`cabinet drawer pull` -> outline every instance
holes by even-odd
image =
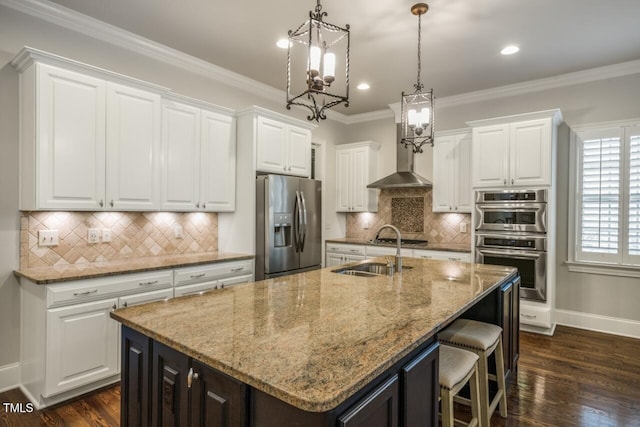
[[[190,278],[194,279],[203,277],[207,274],[205,273],[199,273],[201,274],[190,275]]]
[[[359,251],[360,250],[354,249],[350,249],[349,252],[355,253]]]
[[[104,206],[104,203],[102,199],[99,201],[99,206],[102,207]]]
[[[232,268],[231,271],[234,272],[242,271],[245,268],[243,267],[238,267],[236,268]]]
[[[112,311],[117,309],[117,307],[115,303],[112,307]]]
[[[125,308],[128,307],[128,303],[125,301],[123,304],[123,305]]]
[[[158,282],[158,280],[153,280],[155,281],[141,282],[140,281],[139,286],[147,286],[155,284],[159,283]]]
[[[514,182],[514,179],[511,179],[511,183],[513,186]]]
[[[109,207],[114,207],[114,202],[112,199],[109,204],[111,206]]]
[[[461,259],[462,258],[451,257],[447,258],[452,261],[460,261]]]
[[[203,203],[202,206],[203,209],[206,209],[206,203]]]
[[[521,313],[521,316],[528,319],[536,319],[537,317],[537,315],[526,315],[528,314]]]
[[[73,296],[85,296],[93,294],[95,294],[99,291],[96,289],[94,290],[88,291],[76,293],[73,293]]]
[[[505,178],[503,181],[504,186],[505,185],[507,184],[507,180]]]
[[[424,255],[419,256],[424,259],[432,259],[432,256]]]
[[[193,371],[193,368],[190,368],[187,377],[187,385],[189,389],[192,387],[193,380],[197,380],[199,378],[199,374],[198,373]]]

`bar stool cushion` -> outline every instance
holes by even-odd
[[[458,348],[445,345],[441,345],[439,357],[439,383],[441,387],[451,390],[468,376],[473,369],[479,358],[475,353]]]
[[[456,345],[476,350],[486,350],[490,348],[496,343],[502,332],[502,330],[499,326],[482,322],[466,319],[459,319],[438,334],[439,340],[443,342],[455,343]]]

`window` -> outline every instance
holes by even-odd
[[[640,275],[640,121],[612,126],[592,126],[575,129],[575,134],[572,140],[573,178],[572,193],[576,197],[572,200],[569,218],[575,218],[575,226],[570,232],[570,269],[577,271],[588,271],[574,266],[581,264],[637,271],[631,275]]]

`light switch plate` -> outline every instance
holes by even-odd
[[[184,237],[183,228],[181,225],[175,225],[174,228],[174,237],[177,239],[181,239]]]
[[[102,242],[111,242],[112,240],[112,230],[107,228],[103,229],[102,230]]]
[[[38,230],[38,246],[57,246],[59,243],[59,239],[58,230]]]
[[[467,223],[463,222],[459,224],[459,232],[462,233],[467,233]]]

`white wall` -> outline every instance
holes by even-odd
[[[0,6],[0,231],[0,344],[0,388],[2,388],[3,368],[19,361],[19,288],[12,271],[18,267],[19,232],[18,190],[18,75],[8,64],[23,46],[29,46],[170,88],[175,92],[237,110],[256,105],[306,121],[307,110],[300,108],[286,110],[284,98],[279,102],[231,87],[202,76],[97,40],[4,7]],[[344,125],[326,119],[313,133],[313,138],[322,141],[326,148],[326,163],[329,168],[326,172],[324,216],[329,237],[337,237],[344,234],[339,225],[339,219],[335,212],[335,161],[333,143],[344,131]],[[242,197],[242,192],[238,192],[238,197]]]

